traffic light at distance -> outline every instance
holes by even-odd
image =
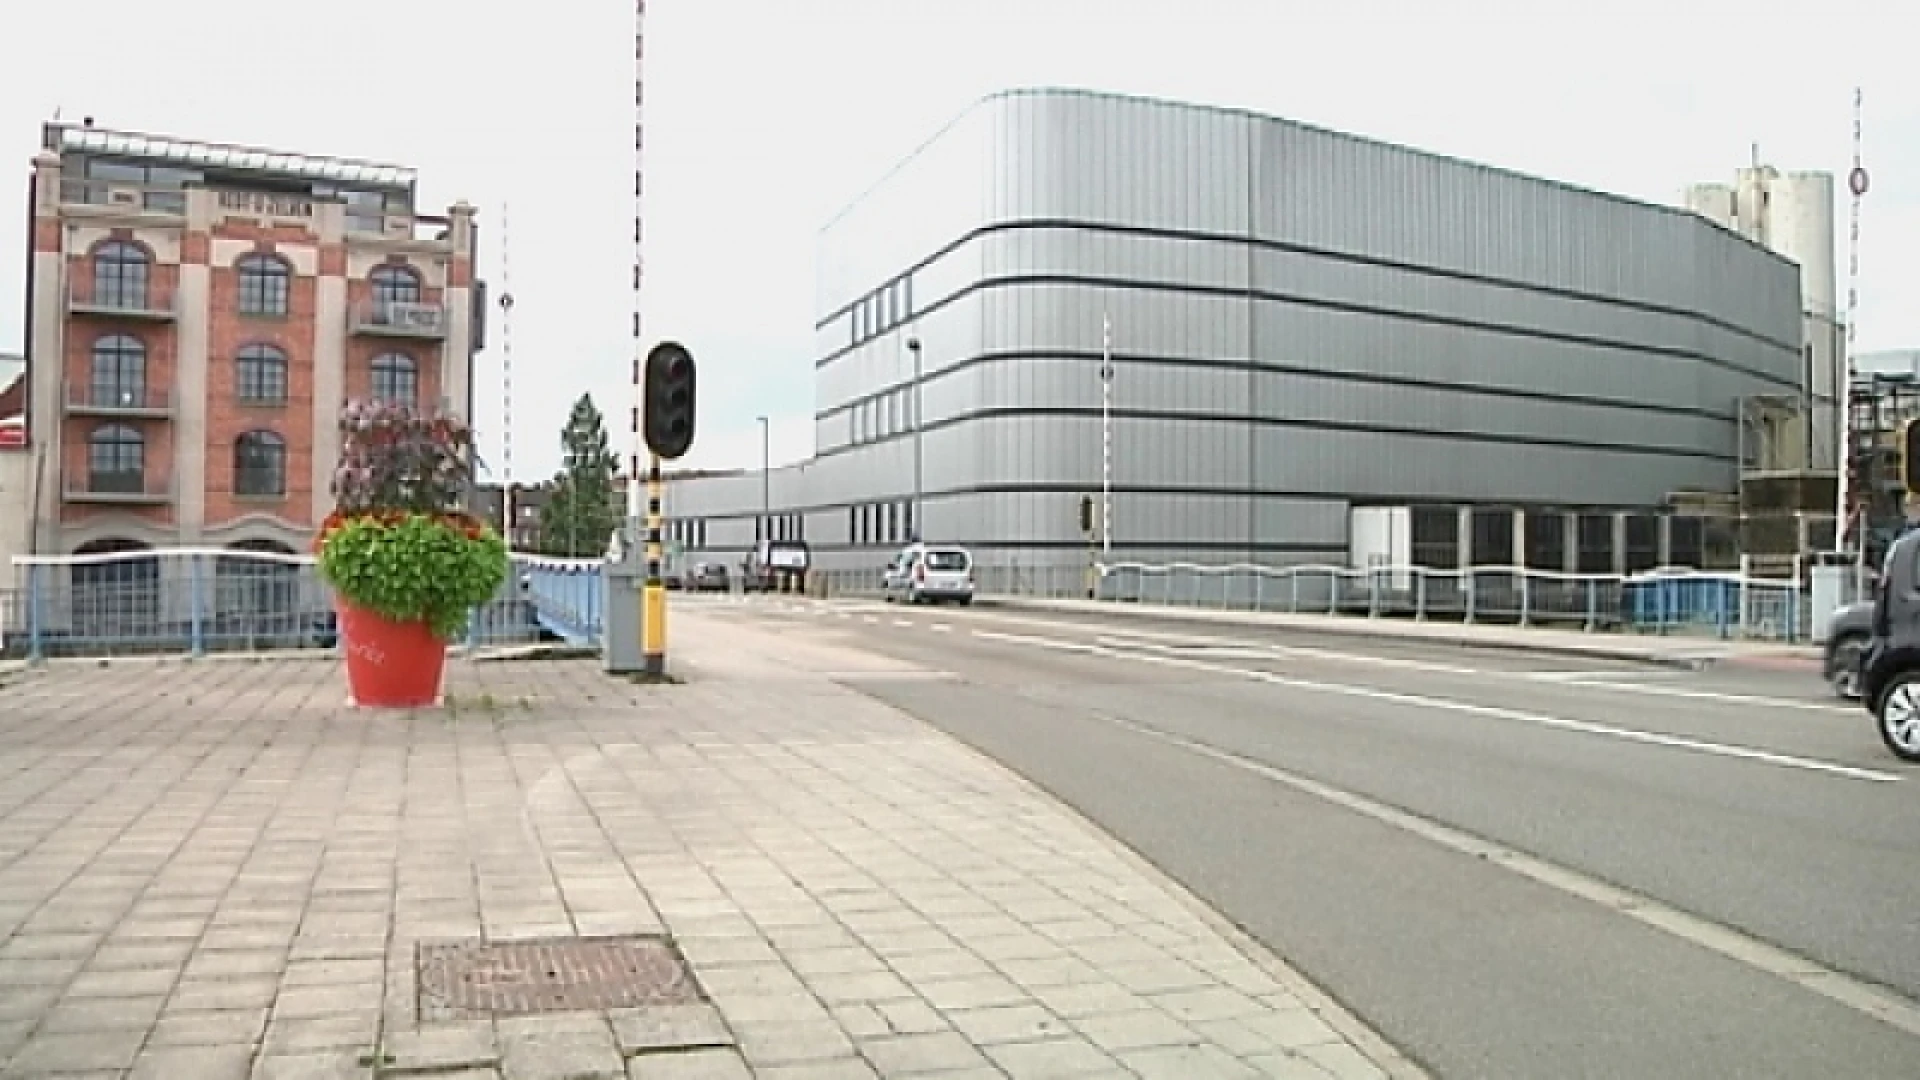
[[[1907,494],[1920,494],[1920,424],[1909,419],[1901,427],[1901,435],[1893,447],[1893,473]]]
[[[643,438],[650,451],[664,459],[673,460],[685,455],[693,440],[695,424],[695,364],[689,351],[675,342],[661,342],[646,355],[644,378],[644,395]]]
[[[1083,533],[1092,534],[1094,521],[1094,508],[1092,496],[1083,495],[1080,501],[1079,510],[1080,527]]]

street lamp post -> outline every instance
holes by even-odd
[[[1110,339],[1110,320],[1103,312],[1102,337],[1102,360],[1100,372],[1102,387],[1102,500],[1100,522],[1102,557],[1111,562],[1112,470],[1111,402],[1114,373]]]
[[[913,495],[911,505],[912,518],[909,541],[920,542],[924,531],[922,503],[923,463],[922,449],[923,415],[921,404],[922,367],[921,344],[917,337],[910,337],[906,343],[913,360],[913,391],[912,395],[913,427]]]
[[[763,415],[756,418],[762,430],[762,511],[760,527],[756,529],[756,540],[769,545],[772,538],[771,531],[770,468],[770,424],[769,417]],[[765,551],[764,546],[757,557],[764,561]]]

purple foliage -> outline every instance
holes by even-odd
[[[432,513],[452,509],[460,503],[467,475],[466,456],[472,445],[471,429],[457,416],[419,412],[402,403],[350,402],[340,415],[342,449],[331,487],[339,511],[397,510]]]

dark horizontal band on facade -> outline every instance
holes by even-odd
[[[1240,373],[1267,373],[1323,379],[1329,381],[1430,390],[1520,400],[1627,410],[1734,423],[1735,414],[1707,409],[1478,383],[1462,383],[1390,374],[1330,370],[1250,361],[1244,359],[1114,353],[1111,357],[1116,368],[1144,366],[1222,370]],[[1065,360],[1097,365],[1103,360],[1101,354],[1089,351],[1063,350],[1050,351],[1008,350],[976,354],[924,376],[926,385],[977,367],[998,363],[1041,360]],[[865,402],[911,386],[911,380],[889,384],[883,389],[816,412],[815,421],[850,412]]]
[[[937,310],[979,291],[1035,285],[1062,285],[1210,296],[1226,299],[1251,299],[1404,321],[1591,348],[1692,361],[1740,374],[1799,392],[1800,383],[1696,350],[1619,341],[1587,335],[1304,296],[1193,283],[1138,280],[1062,274],[995,275],[971,283],[915,313],[917,317]],[[817,370],[824,369],[864,344],[844,346],[814,363]],[[1792,353],[1798,359],[1800,352],[1793,348]]]
[[[1555,500],[1488,500],[1463,497],[1437,497],[1431,492],[1370,494],[1361,502],[1344,493],[1240,486],[1201,487],[1174,485],[1115,484],[1109,489],[1112,497],[1143,496],[1203,497],[1236,500],[1274,500],[1339,504],[1342,508],[1366,506],[1439,506],[1478,510],[1519,510],[1585,513],[1647,513],[1654,509],[1646,506]],[[1037,481],[984,483],[923,490],[923,502],[983,495],[1099,495],[1099,485]],[[776,507],[773,514],[839,514],[858,507],[911,500],[911,491],[902,490],[868,498]],[[758,506],[746,506],[734,511],[671,513],[675,520],[751,521],[764,516]]]
[[[1662,457],[1676,457],[1731,464],[1736,455],[1692,448],[1626,444],[1491,432],[1446,431],[1322,420],[1204,412],[1181,412],[1147,409],[1111,409],[1109,415],[1116,420],[1180,421],[1213,424],[1224,423],[1419,438],[1433,440],[1572,449]],[[926,424],[923,430],[934,431],[984,419],[1039,417],[1099,419],[1103,412],[1097,407],[995,407],[964,411]],[[817,450],[814,459],[823,460],[914,435],[912,428],[881,438]]]
[[[1651,302],[1536,283],[1289,242],[1227,233],[1058,218],[1036,218],[989,223],[969,230],[909,267],[905,274],[917,273],[976,239],[1002,232],[1057,230],[1093,232],[1152,239],[1234,244],[1279,253],[1300,255],[1478,285],[1679,318],[1717,328],[1752,341],[1798,355],[1802,345],[1780,340],[1703,312]],[[848,314],[860,301],[855,299],[815,322],[816,332]],[[936,309],[950,299],[966,294],[964,289],[913,314]],[[1229,295],[1249,295],[1249,289],[1229,289]]]
[[[1110,545],[1114,551],[1157,551],[1175,549],[1183,551],[1267,554],[1337,554],[1344,558],[1347,553],[1345,545],[1296,542],[1196,541],[1173,540],[1125,542],[1117,539]],[[1084,541],[1006,540],[964,544],[976,549],[1087,552],[1088,544]],[[876,550],[893,550],[907,546],[907,541],[881,541],[869,543],[805,541],[810,552],[854,552]],[[752,552],[756,546],[750,542],[745,544],[702,545],[699,550],[706,553],[729,552]],[[708,520],[724,520],[717,516]]]

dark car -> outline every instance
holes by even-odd
[[[1887,553],[1874,600],[1871,621],[1872,640],[1860,671],[1859,689],[1862,703],[1874,714],[1882,739],[1895,755],[1906,761],[1920,762],[1920,532],[1910,532],[1896,541]]]
[[[1823,676],[1838,697],[1855,701],[1860,695],[1859,681],[1860,667],[1871,642],[1874,604],[1868,600],[1839,607],[1831,617],[1824,647]]]

